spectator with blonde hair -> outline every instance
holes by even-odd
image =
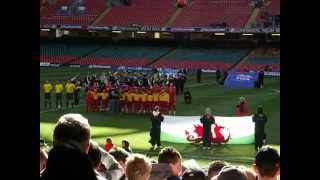
[[[151,167],[151,162],[146,156],[138,154],[132,154],[128,159],[126,163],[126,176],[128,180],[149,180],[150,175],[152,166]]]

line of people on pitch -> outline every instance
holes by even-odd
[[[55,97],[55,108],[58,109],[62,109],[63,107],[62,99],[64,98],[62,96],[65,92],[66,98],[65,97],[66,103],[65,103],[67,110],[69,107],[69,103],[72,109],[75,105],[79,105],[80,101],[80,94],[81,86],[79,81],[74,81],[68,80],[66,84],[64,86],[63,83],[59,80],[57,80],[53,87],[49,80],[45,80],[47,81],[41,86],[41,90],[43,91],[44,95],[44,108],[47,109],[47,108],[51,109],[52,107],[52,95],[54,91]]]
[[[174,114],[176,102],[176,89],[171,82],[170,87],[161,87],[157,85],[150,87],[145,87],[129,86],[125,84],[120,86],[114,85],[106,85],[104,89],[100,90],[94,86],[87,92],[85,97],[86,107],[87,111],[93,112],[98,111],[108,111],[113,113],[117,113],[121,112],[126,113],[151,113],[154,106],[158,106],[162,108],[162,113],[167,114]]]

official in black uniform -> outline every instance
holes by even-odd
[[[186,104],[190,104],[192,99],[191,93],[190,93],[188,89],[186,89],[186,91],[184,93],[184,100]]]
[[[160,112],[160,110],[159,106],[155,106],[154,111],[153,109],[152,115],[150,121],[151,119],[152,126],[150,130],[150,136],[151,138],[149,142],[151,143],[152,147],[151,149],[153,150],[156,144],[158,149],[161,148],[160,136],[161,134],[161,123],[163,122],[164,118]]]
[[[202,137],[203,145],[204,146],[203,149],[210,149],[211,145],[212,134],[211,127],[212,124],[215,124],[215,118],[213,116],[210,108],[206,108],[205,115],[203,115],[200,119],[200,121],[203,125],[203,133]]]
[[[267,121],[267,117],[263,111],[262,105],[257,108],[257,113],[254,114],[253,119],[252,119],[255,124],[255,148],[256,152],[259,148],[261,148],[263,144],[263,142],[266,138],[266,134],[264,129]]]
[[[197,82],[200,83],[201,83],[201,73],[202,73],[201,69],[197,69]]]
[[[218,84],[221,77],[221,73],[220,69],[217,69],[216,72],[216,81]]]

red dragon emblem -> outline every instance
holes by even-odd
[[[212,140],[211,138],[212,143],[217,144],[227,143],[231,138],[230,132],[229,132],[228,128],[227,128],[223,126],[219,126],[218,124],[214,124],[216,125],[213,125],[211,130],[212,132]],[[202,140],[203,129],[202,125],[196,124],[198,125],[194,125],[194,131],[190,133],[189,131],[185,130],[186,139],[191,142],[198,143],[200,143]]]

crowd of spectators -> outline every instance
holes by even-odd
[[[255,160],[251,168],[236,166],[221,160],[211,162],[207,172],[200,167],[195,160],[190,160],[183,164],[183,157],[178,150],[173,147],[165,147],[160,150],[157,160],[152,160],[143,154],[133,153],[127,140],[122,140],[122,147],[118,147],[112,143],[112,138],[107,138],[107,143],[112,145],[101,147],[91,139],[91,129],[88,120],[80,114],[66,114],[60,117],[53,131],[53,147],[47,152],[40,147],[40,179],[45,180],[63,179],[110,180],[155,180],[159,179],[176,180],[256,180],[274,179],[275,180],[280,178],[280,157],[277,151],[270,146],[264,146],[259,149],[255,156]]]

